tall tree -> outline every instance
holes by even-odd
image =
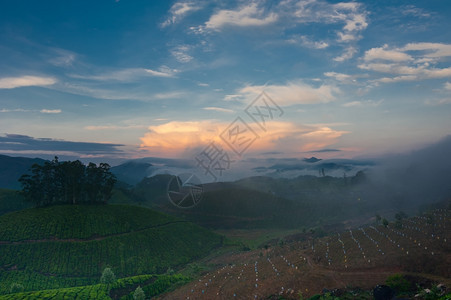
[[[101,187],[101,192],[103,199],[102,199],[105,204],[111,197],[113,188],[116,182],[116,177],[109,171],[110,167],[109,164],[105,163],[100,163],[99,168],[100,169],[102,174]]]
[[[19,180],[22,185],[22,193],[28,201],[32,202],[37,206],[47,205],[60,202],[75,204],[85,202],[91,203],[100,202],[106,203],[111,198],[114,185],[117,182],[115,176],[109,171],[110,167],[107,163],[102,163],[98,166],[93,163],[89,163],[87,167],[79,160],[73,161],[67,161],[60,163],[57,156],[50,162],[45,162],[43,166],[36,164],[31,167],[31,174],[23,174]]]
[[[111,285],[115,283],[116,281],[116,277],[111,268],[108,267],[104,269],[101,276],[100,281],[102,284],[106,284],[108,292],[110,291],[111,287]]]

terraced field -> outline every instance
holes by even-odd
[[[118,278],[147,274],[163,274],[170,268],[177,268],[207,254],[213,249],[222,245],[222,237],[192,223],[145,208],[125,205],[65,205],[42,208],[35,208],[0,216],[0,295],[8,293],[12,283],[22,284],[25,291],[33,291],[91,285],[98,283],[103,269],[108,266],[112,268]]]
[[[301,241],[294,241],[265,249],[229,255],[211,261],[219,266],[195,281],[171,293],[164,295],[159,299],[266,299],[272,295],[282,296],[286,299],[299,299],[300,292],[305,298],[322,292],[324,288],[330,289],[352,287],[368,289],[384,282],[389,275],[402,272],[425,277],[437,282],[441,282],[450,287],[451,267],[451,210],[435,210],[430,214],[403,220],[401,226],[392,223],[387,227],[376,225],[346,230],[320,239]]]

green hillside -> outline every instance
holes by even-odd
[[[2,189],[0,187],[0,215],[2,215],[6,213],[23,209],[31,207],[31,204],[27,203],[21,195],[16,190]]]
[[[169,268],[176,268],[190,262],[194,259],[206,255],[214,248],[222,245],[222,237],[194,224],[141,207],[122,205],[63,205],[29,209],[0,216],[0,280],[0,294],[7,294],[12,282],[22,284],[27,291],[87,285],[98,283],[102,270],[107,266],[111,267],[118,278],[144,274],[162,274]]]
[[[97,284],[65,288],[13,293],[4,295],[0,295],[0,300],[33,299],[78,299],[82,300],[91,299],[108,299],[133,300],[133,292],[137,286],[141,286],[147,297],[151,297],[160,294],[175,285],[183,284],[189,281],[188,277],[180,274],[166,275],[141,275],[118,279],[113,285],[109,293],[105,284]]]
[[[204,192],[203,199],[197,206],[187,212],[183,212],[186,219],[212,228],[221,228],[225,229],[238,228],[275,228],[286,227],[292,224],[292,212],[296,209],[291,201],[266,193],[239,187],[232,184],[224,183]]]
[[[181,210],[170,203],[167,197],[167,186],[170,176],[163,175],[146,178],[133,188],[123,191],[131,195],[127,197],[122,197],[122,201],[138,203],[185,219],[200,225],[216,229],[287,228],[307,228],[340,223],[357,216],[367,219],[374,216],[374,212],[384,207],[376,201],[371,201],[362,190],[363,172],[358,175],[346,178],[303,176],[292,179],[276,179],[268,177],[253,177],[233,182],[211,183],[203,185],[203,198],[197,206],[187,210]]]

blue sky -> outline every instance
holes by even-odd
[[[340,158],[366,156],[410,150],[435,141],[451,133],[451,5],[446,1],[290,1],[2,1],[0,5],[0,153],[11,155],[70,155],[88,158],[184,157],[195,155],[213,141],[227,148],[220,135],[238,116],[259,136],[246,150],[247,157],[303,157],[312,156]],[[245,113],[245,109],[263,90],[284,113],[268,120],[264,131]]]

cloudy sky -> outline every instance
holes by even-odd
[[[68,154],[81,157],[130,158],[151,156],[166,157],[186,157],[194,155],[213,142],[228,151],[251,157],[354,157],[409,150],[433,142],[451,133],[451,5],[446,1],[353,1],[347,2],[312,0],[252,1],[19,1],[0,1],[0,153],[14,155]],[[234,129],[249,134],[242,137],[239,151],[225,141]]]

